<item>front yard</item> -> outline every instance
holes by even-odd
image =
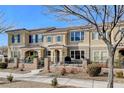
[[[0,88],[53,88],[50,84],[42,83],[30,81],[14,80],[13,82],[9,83],[11,82],[9,82],[4,78],[0,78]],[[77,87],[71,86],[58,85],[57,89],[58,88],[75,88]]]
[[[30,70],[26,70],[22,71],[20,69],[14,68],[8,68],[6,69],[0,69],[0,72],[5,72],[14,73],[21,74],[25,74],[30,72]]]
[[[51,71],[50,73],[40,72],[39,75],[43,75],[52,77],[55,76],[62,78],[68,78],[73,79],[77,79],[90,80],[103,81],[107,81],[108,76],[107,78],[107,72],[103,73],[103,69],[102,72],[99,76],[91,77],[85,72],[87,71],[83,71],[83,70],[78,72],[78,73],[73,74],[75,73],[71,74],[73,73],[66,73],[65,75],[61,75],[60,70],[55,70],[57,71]],[[124,78],[116,78],[114,75],[114,82],[120,83],[124,83]]]

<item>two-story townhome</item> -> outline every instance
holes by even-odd
[[[18,29],[7,31],[8,35],[8,58],[12,58],[17,57],[21,59],[23,59],[29,56],[36,55],[40,58],[50,57],[51,62],[57,63],[64,62],[64,60],[66,56],[70,56],[72,60],[79,60],[84,57],[92,61],[93,62],[106,62],[106,61],[108,57],[108,53],[107,48],[104,42],[99,37],[97,32],[89,26],[78,26],[76,27],[58,28],[53,27],[49,28],[33,29],[30,30],[26,29]],[[115,59],[120,59],[120,54],[122,58],[124,55],[123,42],[124,44],[123,39],[122,41],[119,45],[115,55]],[[112,34],[114,35],[118,29],[115,28],[113,33]],[[124,25],[122,23],[122,29]]]

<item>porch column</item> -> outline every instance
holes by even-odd
[[[54,62],[54,50],[51,50],[51,62]]]
[[[9,46],[8,49],[8,59],[10,59],[12,57],[11,52],[11,50]]]
[[[61,49],[59,50],[60,54],[59,56],[60,60],[60,63],[64,63],[63,56],[63,50]]]
[[[26,51],[22,50],[20,52],[20,58],[23,59],[25,58],[25,52]]]
[[[40,55],[42,55],[40,50],[38,50],[38,58],[39,58],[43,57]]]
[[[53,54],[53,63],[56,64],[56,53],[54,49]]]
[[[40,54],[41,52],[40,57],[44,58],[44,54],[45,56],[44,52],[44,48],[41,48],[40,52]]]

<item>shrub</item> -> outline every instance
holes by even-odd
[[[4,62],[0,62],[0,68],[5,69],[7,68],[8,64]]]
[[[22,68],[20,68],[20,71],[24,71],[24,69]]]
[[[65,68],[62,68],[61,71],[61,75],[65,75],[67,73]]]
[[[7,80],[11,82],[13,81],[13,76],[10,74],[11,75],[7,76]]]
[[[53,87],[56,87],[58,84],[57,78],[55,77],[51,82]]]
[[[123,71],[119,71],[115,73],[115,76],[118,78],[123,78]]]
[[[101,72],[101,66],[97,64],[89,64],[87,70],[87,74],[88,72],[89,76],[93,77],[94,76],[98,76]]]

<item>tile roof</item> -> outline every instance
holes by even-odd
[[[15,29],[6,31],[6,32],[10,32],[21,31],[23,30],[31,32],[34,31],[38,31],[45,30],[47,32],[58,32],[63,31],[61,32],[65,31],[79,29],[89,29],[87,28],[91,26],[86,26],[88,25],[84,26],[75,26],[62,28],[50,27],[45,28],[31,29],[21,28],[23,29]]]
[[[5,31],[7,32],[11,32],[18,31],[27,30],[24,28],[20,28],[22,29],[16,29]]]

